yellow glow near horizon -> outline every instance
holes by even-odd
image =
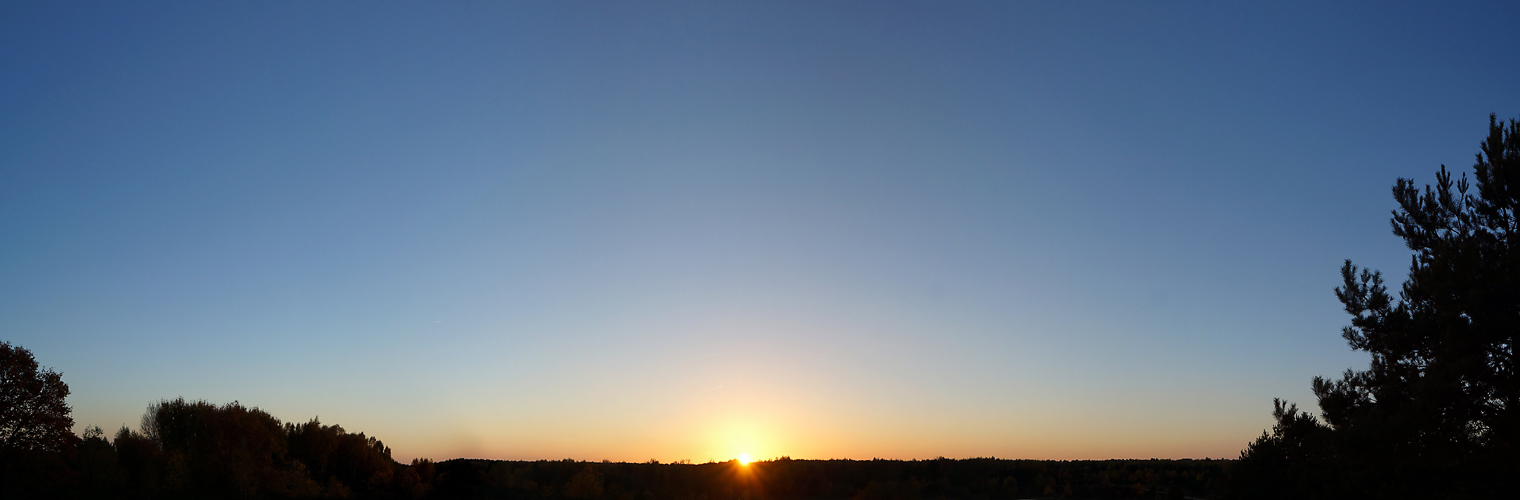
[[[746,454],[740,454],[738,458],[739,462],[744,465],[748,465],[751,461],[750,455]]]

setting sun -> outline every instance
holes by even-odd
[[[738,458],[739,462],[744,465],[748,465],[751,461],[751,457],[747,454],[741,454]]]

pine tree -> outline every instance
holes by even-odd
[[[1343,285],[1334,291],[1353,320],[1341,333],[1352,348],[1371,355],[1370,367],[1360,371],[1347,370],[1338,381],[1316,377],[1312,383],[1324,421],[1278,408],[1279,425],[1243,452],[1237,489],[1260,492],[1292,486],[1281,494],[1300,497],[1359,496],[1382,498],[1482,498],[1500,493],[1510,478],[1520,477],[1520,404],[1515,372],[1516,338],[1520,333],[1520,230],[1515,213],[1520,204],[1520,124],[1499,122],[1491,114],[1489,132],[1476,159],[1472,185],[1465,174],[1455,180],[1442,164],[1434,185],[1419,189],[1412,180],[1399,178],[1392,191],[1399,206],[1392,218],[1393,231],[1413,252],[1409,275],[1396,299],[1389,294],[1380,272],[1361,269],[1346,260],[1341,270]],[[1303,443],[1318,447],[1289,456],[1283,452]]]

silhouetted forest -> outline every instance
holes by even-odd
[[[265,412],[236,403],[219,406],[176,399],[151,406],[139,432],[122,427],[111,440],[98,429],[90,428],[72,453],[54,453],[52,461],[23,464],[26,474],[7,464],[5,498],[166,498],[589,499],[622,500],[675,499],[853,499],[866,500],[1066,498],[1220,498],[1230,460],[1149,460],[1049,461],[982,458],[918,460],[795,460],[788,458],[742,464],[736,461],[695,464],[581,462],[568,459],[553,461],[504,461],[457,459],[436,463],[424,459],[398,464],[380,440],[314,420],[303,424],[283,424]]]
[[[25,454],[8,455],[2,465],[5,498],[24,497],[51,498],[426,498],[433,475],[431,461],[417,460],[407,466],[394,461],[381,441],[360,433],[350,433],[337,425],[324,425],[314,419],[303,424],[284,424],[267,413],[235,402],[219,406],[202,401],[175,399],[153,404],[144,415],[140,431],[122,427],[111,440],[96,426],[59,451],[16,450]]]
[[[436,463],[435,494],[448,498],[579,499],[846,499],[879,500],[907,499],[1124,498],[1214,498],[1223,492],[1225,474],[1231,460],[1141,460],[1063,461],[1012,460],[990,458],[915,460],[796,460],[785,458],[742,465],[736,461],[702,464],[613,463],[562,461],[515,462],[459,459]]]
[[[0,342],[0,454],[0,498],[239,499],[352,498],[395,499],[593,499],[616,500],[687,499],[857,499],[861,500],[1067,498],[1221,498],[1230,460],[1188,460],[1037,461],[984,458],[919,460],[795,460],[788,458],[744,464],[734,461],[697,464],[582,462],[571,460],[521,462],[457,459],[436,463],[421,458],[405,465],[392,459],[391,450],[376,438],[317,421],[285,423],[261,410],[234,402],[222,405],[179,399],[161,401],[148,407],[137,431],[124,426],[112,436],[93,426],[77,437],[66,429],[74,424],[63,399],[69,391],[56,372],[39,368],[27,350]]]

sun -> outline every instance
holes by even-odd
[[[738,461],[743,465],[748,465],[752,461],[750,455],[746,454],[739,454]]]

